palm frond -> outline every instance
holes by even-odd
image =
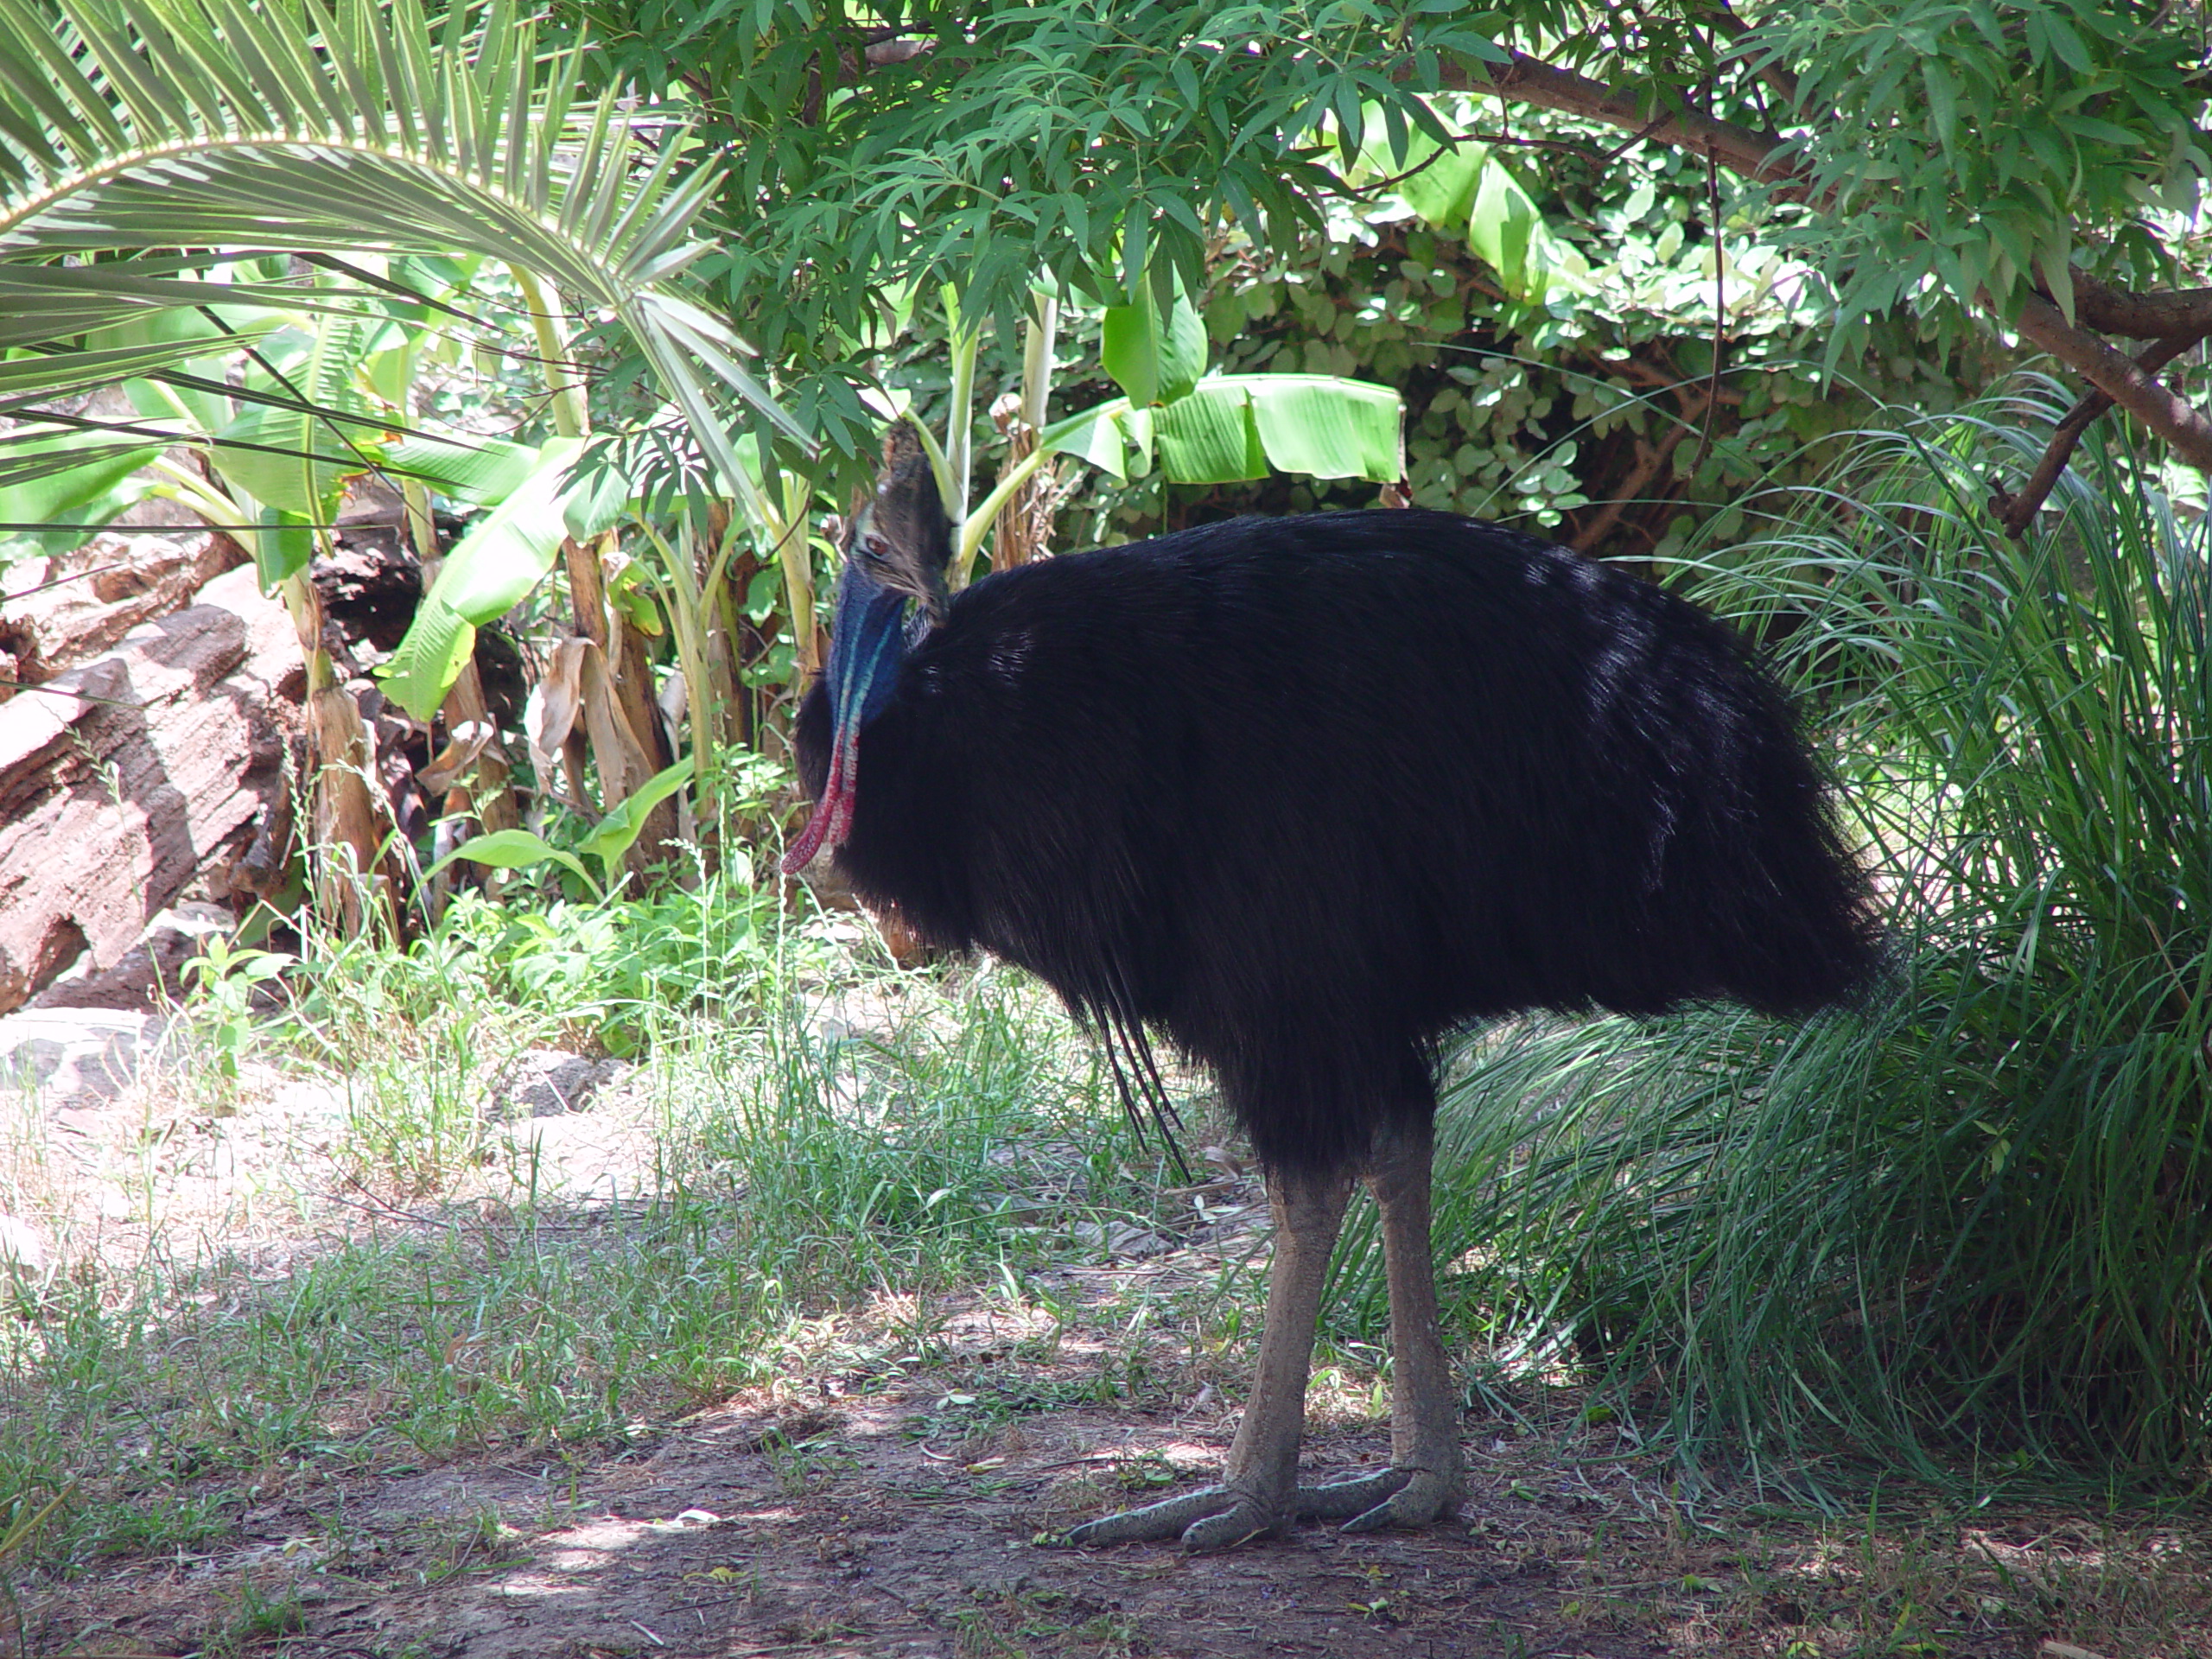
[[[580,312],[613,315],[664,371],[680,359],[689,371],[668,388],[719,462],[730,447],[694,362],[754,411],[800,436],[756,378],[739,367],[726,330],[704,328],[659,285],[704,249],[686,240],[711,185],[678,137],[639,132],[609,98],[573,111],[574,52],[540,63],[531,23],[507,0],[456,7],[435,28],[412,0],[0,0],[0,346],[44,347],[60,383],[82,385],[100,360],[75,349],[89,335],[172,308],[267,304],[294,311],[346,302],[284,284],[211,283],[192,270],[256,252],[320,256],[333,250],[487,256],[550,280]],[[22,396],[31,376],[21,359],[9,364],[9,391]]]

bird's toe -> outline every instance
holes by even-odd
[[[1281,1517],[1271,1509],[1247,1497],[1228,1510],[1193,1522],[1180,1535],[1186,1554],[1203,1554],[1235,1548],[1254,1538],[1281,1529]]]
[[[1363,1477],[1300,1488],[1295,1501],[1295,1512],[1300,1519],[1343,1519],[1364,1514],[1405,1486],[1411,1478],[1411,1471],[1393,1466]]]
[[[1246,1501],[1242,1495],[1224,1485],[1214,1485],[1110,1516],[1071,1529],[1065,1541],[1081,1547],[1156,1541],[1182,1535],[1188,1543],[1189,1534],[1224,1511],[1235,1513]]]
[[[1386,1529],[1414,1529],[1429,1525],[1456,1513],[1461,1498],[1457,1481],[1446,1473],[1425,1470],[1387,1471],[1402,1478],[1398,1489],[1372,1506],[1352,1515],[1339,1529],[1344,1534],[1356,1534]]]

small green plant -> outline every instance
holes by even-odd
[[[251,1052],[261,1023],[253,1007],[256,990],[272,982],[296,958],[283,952],[235,945],[219,935],[209,938],[200,953],[183,964],[182,974],[192,992],[189,1013],[207,1035],[219,1076],[234,1084],[239,1077],[241,1061]]]
[[[299,1633],[306,1628],[305,1605],[298,1592],[289,1587],[267,1591],[249,1577],[241,1577],[227,1616],[207,1642],[205,1651],[211,1656],[240,1656],[264,1647],[273,1640]]]
[[[555,846],[534,832],[519,829],[503,830],[471,838],[424,871],[425,883],[459,859],[499,869],[531,868],[551,861],[576,876],[594,898],[604,898],[618,879],[622,860],[643,832],[652,810],[688,785],[694,777],[694,764],[688,758],[663,769],[606,814],[571,852]],[[594,878],[577,854],[598,858],[604,873],[604,881]]]

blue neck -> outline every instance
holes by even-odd
[[[906,597],[871,580],[849,562],[841,581],[825,677],[839,728],[865,724],[883,707],[895,689],[906,649],[902,623]]]

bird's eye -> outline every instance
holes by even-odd
[[[888,545],[880,537],[871,535],[863,537],[860,544],[860,551],[864,560],[871,565],[880,565],[887,561],[889,552]]]

